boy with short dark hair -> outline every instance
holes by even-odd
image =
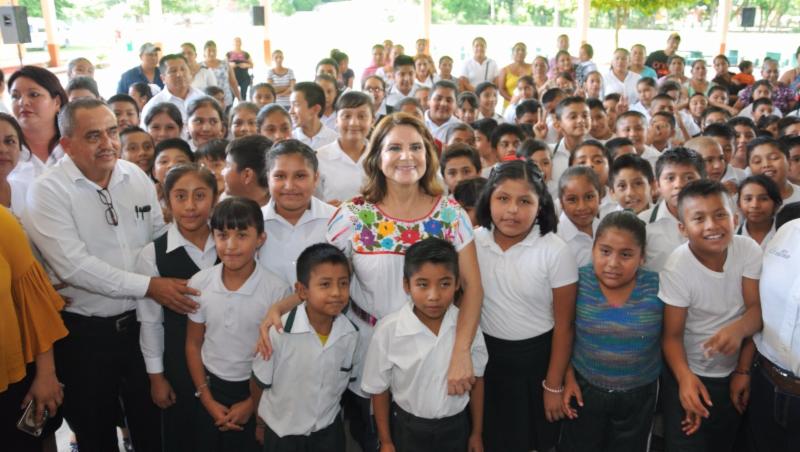
[[[671,253],[687,240],[679,232],[678,210],[677,199],[679,193],[688,183],[705,177],[704,163],[700,155],[693,150],[682,147],[678,147],[663,152],[656,162],[656,185],[661,199],[651,208],[640,213],[639,218],[647,223],[647,243],[645,267],[653,271],[660,271]]]
[[[651,116],[648,132],[647,142],[658,151],[662,152],[672,146],[672,139],[675,134],[675,128],[676,124],[674,116],[667,112],[658,112]]]
[[[298,82],[294,87],[290,96],[290,107],[289,112],[294,126],[292,137],[301,141],[315,150],[332,142],[338,138],[338,134],[324,125],[321,121],[326,103],[324,91],[321,86],[313,82]]]
[[[610,169],[610,184],[612,196],[621,209],[630,209],[637,215],[650,207],[656,186],[651,164],[636,154],[627,154],[613,160]]]
[[[752,104],[752,118],[755,123],[758,123],[761,118],[773,114],[773,101],[769,98],[761,98],[756,100]]]
[[[518,146],[525,138],[525,134],[519,126],[513,124],[503,123],[498,125],[492,133],[491,138],[491,145],[494,150],[496,157],[498,161],[503,161],[516,158],[516,151]]]
[[[394,82],[386,95],[386,104],[397,110],[399,101],[407,97],[413,97],[417,86],[414,82],[415,74],[415,67],[414,60],[411,56],[405,55],[398,55],[395,59],[393,63]]]
[[[218,189],[218,193],[223,193],[225,189],[225,183],[223,173],[226,163],[227,154],[226,149],[229,142],[223,139],[214,139],[199,148],[195,153],[196,162],[200,165],[207,168],[214,174],[217,181]]]
[[[619,137],[625,137],[631,140],[638,155],[651,163],[651,165],[655,165],[661,153],[651,146],[646,143],[648,128],[646,117],[641,113],[629,110],[619,115],[615,125],[616,135]]]
[[[730,164],[736,140],[736,134],[734,130],[726,124],[720,124],[714,123],[707,126],[703,131],[702,136],[710,137],[719,143],[721,147],[725,161],[726,169],[721,181],[723,183],[731,181],[737,184],[744,180],[746,176],[744,170],[737,168]]]
[[[791,183],[796,185],[800,184],[800,136],[787,136],[780,138],[779,143],[788,152],[788,164],[789,168],[787,173],[787,177]]]
[[[466,212],[470,219],[473,228],[481,227],[477,221],[476,212],[475,208],[480,194],[487,183],[487,179],[482,177],[477,177],[470,179],[462,180],[457,184],[452,192],[453,196]]]
[[[759,281],[761,274],[762,249],[754,240],[734,233],[735,214],[725,187],[715,181],[699,180],[690,183],[681,190],[677,200],[681,234],[689,241],[676,249],[669,257],[660,276],[659,298],[665,303],[664,318],[663,351],[670,370],[663,373],[664,436],[667,450],[733,450],[737,429],[748,400],[751,367],[755,349],[750,337],[762,328],[759,294]]]
[[[492,167],[498,160],[491,142],[491,138],[494,131],[498,126],[497,122],[491,118],[483,118],[471,124],[475,134],[475,147],[481,159],[481,165],[482,167],[481,176],[487,177]]]
[[[559,102],[555,109],[555,128],[563,138],[554,146],[552,164],[553,162],[552,179],[558,181],[563,173],[569,166],[570,157],[582,142],[586,140],[591,127],[591,117],[588,105],[582,97],[573,96],[565,98]]]
[[[603,104],[603,102],[598,99],[587,99],[586,102],[590,109],[591,125],[589,134],[592,138],[605,143],[609,140],[613,139],[614,136],[609,123],[609,116]]]
[[[447,147],[442,154],[440,162],[441,173],[443,177],[449,193],[453,193],[457,184],[463,180],[479,177],[481,172],[481,162],[477,151],[473,147],[466,144],[457,143]]]
[[[706,176],[709,180],[722,183],[731,195],[736,194],[738,189],[737,183],[731,180],[723,182],[722,179],[726,171],[727,167],[722,149],[717,141],[709,137],[702,136],[690,139],[684,146],[695,151],[702,157],[705,167]]]
[[[800,186],[794,184],[788,180],[789,166],[789,154],[788,149],[784,147],[776,140],[770,137],[759,137],[754,139],[747,144],[747,154],[746,154],[748,165],[753,175],[764,174],[774,181],[779,187],[784,206],[791,203],[800,201]]]
[[[634,154],[638,155],[634,146],[633,142],[629,139],[625,137],[617,137],[607,141],[605,145],[612,157],[612,161],[621,156],[629,154]]]
[[[260,436],[266,452],[292,451],[327,452],[345,452],[344,426],[340,414],[340,399],[350,381],[358,342],[358,330],[341,312],[349,303],[350,269],[348,258],[337,248],[327,243],[319,243],[306,248],[297,258],[297,280],[295,290],[302,303],[282,316],[283,333],[279,334],[274,328],[269,331],[273,352],[269,360],[254,358],[250,389],[259,415],[257,437]]]
[[[140,124],[139,107],[136,101],[130,96],[126,94],[117,94],[107,100],[107,104],[112,110],[117,120],[117,124],[120,130],[123,130],[128,127],[137,126]]]
[[[362,389],[372,395],[374,415],[382,450],[393,450],[400,452],[454,450],[482,450],[483,400],[483,373],[489,356],[479,327],[471,347],[471,353],[476,381],[469,394],[447,395],[447,373],[455,337],[458,309],[453,305],[459,277],[458,255],[452,244],[439,238],[429,238],[412,245],[406,252],[404,263],[404,288],[411,301],[400,310],[381,319],[376,325],[365,359]]]

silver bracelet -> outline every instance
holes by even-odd
[[[560,388],[556,389],[551,388],[546,385],[546,380],[542,380],[542,388],[546,391],[552,393],[559,394],[564,392],[564,387],[563,384]]]

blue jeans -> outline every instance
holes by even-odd
[[[764,373],[758,362],[752,373],[751,392],[748,410],[749,410],[748,423],[747,427],[750,440],[750,450],[758,452],[782,452],[797,451],[800,447],[800,396],[784,393],[774,385]]]

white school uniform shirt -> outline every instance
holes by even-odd
[[[72,299],[72,303],[65,307],[64,311],[85,316],[111,317],[136,309],[136,300],[144,297],[150,282],[150,276],[140,274],[135,271],[135,261],[142,248],[166,230],[160,206],[153,183],[145,173],[134,164],[123,160],[117,160],[107,187],[118,221],[118,226],[109,225],[106,219],[107,206],[102,203],[98,193],[100,187],[85,177],[69,156],[65,156],[29,187],[23,221],[27,234],[40,251],[46,263],[59,279],[70,286],[58,292]]]
[[[403,410],[415,416],[427,419],[439,419],[455,415],[463,411],[469,402],[469,394],[448,395],[447,376],[450,360],[455,342],[458,308],[451,304],[444,315],[437,336],[413,313],[413,303],[409,301],[400,310],[381,319],[377,324],[365,358],[362,388],[367,394],[379,394],[390,389],[394,402]],[[478,327],[470,349],[475,377],[482,377],[488,360],[488,354],[482,333]]]
[[[283,316],[284,332],[280,335],[274,328],[270,330],[273,353],[268,361],[256,355],[252,365],[252,372],[257,384],[264,390],[257,408],[258,414],[279,437],[290,435],[308,435],[332,425],[340,410],[340,400],[351,378],[358,340],[358,333],[353,324],[343,315],[336,316],[327,340],[324,346],[308,319],[305,302]]]
[[[713,271],[701,263],[690,250],[688,243],[683,244],[671,254],[660,274],[658,296],[665,304],[687,309],[684,333],[684,346],[688,364],[692,372],[699,376],[716,378],[728,376],[737,367],[738,353],[729,356],[719,353],[712,356],[706,356],[703,344],[712,337],[723,327],[740,318],[746,310],[742,293],[742,278],[757,279],[761,277],[762,249],[751,238],[735,235],[728,247],[726,260],[722,272]]]
[[[211,86],[218,86],[218,83],[216,77],[212,71],[208,68],[201,66],[199,70],[193,78],[191,85],[192,87],[202,91]]]
[[[29,187],[28,183],[21,180],[8,180],[11,193],[10,205],[9,209],[11,213],[15,215],[18,219],[22,219],[25,208],[27,192]]]
[[[797,270],[800,265],[800,220],[794,220],[783,225],[768,244],[763,256],[762,278],[759,285],[763,325],[763,329],[752,337],[759,353],[781,368],[790,371],[795,377],[800,376],[800,278]]]
[[[676,124],[676,135],[679,134],[683,135],[684,141],[687,141],[693,137],[698,135],[702,132],[700,128],[694,120],[691,114],[686,110],[679,110],[678,114],[679,114],[688,134],[688,136],[682,133],[682,130],[678,124]]]
[[[606,95],[616,93],[627,96],[629,104],[634,104],[638,101],[637,84],[641,77],[642,76],[631,71],[627,71],[626,75],[624,80],[619,80],[610,68],[609,70],[603,77],[604,94]]]
[[[137,318],[140,323],[140,346],[144,359],[147,374],[158,374],[164,372],[163,358],[164,348],[163,307],[151,298],[146,297],[138,301],[137,308]],[[212,233],[210,233],[202,250],[182,236],[176,224],[172,223],[167,231],[166,253],[170,253],[180,248],[184,249],[191,260],[201,271],[213,266],[218,258]],[[156,277],[160,276],[156,261],[155,245],[152,241],[146,245],[139,254],[135,266],[136,271],[141,274]]]
[[[573,150],[568,150],[562,137],[552,148],[552,163],[551,178],[557,184],[564,171],[569,168],[569,160]],[[582,142],[589,138],[587,134],[581,141]]]
[[[610,189],[606,186],[606,192],[605,196],[601,199],[599,207],[599,212],[598,216],[601,221],[606,215],[612,212],[622,210],[619,205],[613,198],[610,193]]]
[[[414,97],[415,93],[417,89],[417,85],[413,83],[409,92],[406,95],[399,91],[396,84],[392,84],[386,95],[385,101],[386,105],[390,106],[396,110],[398,110],[397,105],[401,100],[407,97]]]
[[[745,117],[752,119],[754,119],[753,114],[753,104],[751,103],[742,109],[736,116]],[[782,118],[783,114],[781,110],[773,105],[772,113],[770,114]]]
[[[158,93],[154,95],[144,106],[140,115],[141,121],[141,127],[146,130],[145,119],[150,110],[156,105],[166,102],[175,105],[181,113],[184,126],[188,124],[187,106],[195,99],[203,97],[207,97],[204,92],[194,87],[190,87],[185,99],[179,97],[172,94],[166,86]]]
[[[642,102],[641,100],[640,100],[630,106],[630,110],[639,112],[645,116],[647,124],[648,123],[649,124],[651,117],[649,110]]]
[[[657,149],[650,145],[645,144],[644,149],[640,157],[649,162],[655,171],[655,166],[657,161],[661,154]]]
[[[599,219],[595,218],[592,223],[592,229],[593,235],[591,236],[579,230],[563,211],[559,217],[558,229],[557,234],[568,246],[574,257],[578,268],[591,263],[591,253],[594,239],[593,238],[599,224]]]
[[[323,115],[320,119],[323,125],[331,130],[336,131],[338,130],[336,122],[337,122],[337,113],[335,110],[332,114],[327,116]]]
[[[196,312],[187,315],[192,322],[204,324],[205,328],[204,340],[201,350],[202,364],[214,375],[226,381],[244,381],[250,378],[256,343],[258,339],[260,322],[266,314],[271,305],[290,294],[289,286],[275,275],[258,265],[248,279],[239,289],[232,291],[226,288],[222,280],[223,263],[201,271],[190,279],[188,286],[200,291],[201,295],[191,297],[200,305]]]
[[[512,124],[516,124],[516,108],[519,104],[518,103],[508,104],[503,114],[503,118],[504,122]],[[526,100],[528,99],[523,99]]]
[[[299,140],[313,149],[316,150],[337,140],[338,138],[338,133],[322,124],[318,133],[312,137],[309,137],[303,132],[301,127],[295,127],[292,131],[292,138]]]
[[[483,62],[478,63],[474,58],[470,58],[463,62],[459,77],[466,77],[471,85],[475,87],[480,83],[485,81],[494,82],[499,73],[499,70],[497,64],[494,60],[485,57]]]
[[[552,289],[575,283],[578,279],[578,268],[573,254],[566,243],[552,231],[541,237],[539,226],[535,225],[525,239],[504,251],[495,243],[491,229],[480,228],[474,233],[484,295],[480,325],[486,335],[505,340],[522,340],[538,336],[551,330],[554,325]]]
[[[679,221],[669,210],[664,201],[660,200],[656,205],[640,213],[638,217],[647,224],[646,230],[647,234],[646,261],[644,265],[646,269],[657,272],[661,271],[671,253],[682,244],[686,243],[687,239],[680,233],[678,226]]]
[[[342,149],[337,138],[337,140],[317,150],[320,180],[315,191],[315,196],[326,202],[333,200],[345,201],[357,196],[366,178],[363,162],[367,154],[366,147],[357,161],[353,161]]]
[[[272,198],[267,205],[262,208],[266,237],[266,241],[258,253],[258,259],[261,265],[280,278],[288,285],[293,286],[296,280],[296,263],[299,256],[309,245],[326,242],[327,224],[336,208],[312,196],[309,207],[303,214],[294,226],[276,212],[275,207],[275,202]]]
[[[772,226],[760,244],[759,244],[762,249],[762,251],[766,251],[768,245],[770,241],[774,236],[776,232],[775,221],[773,220]],[[747,222],[745,218],[736,230],[737,235],[750,238],[752,239],[752,237],[749,233],[747,226]]]
[[[729,164],[726,164],[726,170],[721,178],[721,182],[734,181],[737,185],[743,181],[747,177],[744,169],[736,168]]]
[[[442,143],[446,145],[447,138],[447,134],[451,127],[463,122],[453,115],[446,121],[440,125],[435,124],[430,118],[430,112],[426,111],[424,114],[424,121],[425,125],[431,133],[431,135]]]
[[[796,202],[800,202],[800,186],[793,183],[786,181],[791,186],[792,190],[792,194],[788,198],[784,199],[782,204],[781,209],[785,206],[792,203]]]
[[[55,165],[65,154],[63,149],[60,144],[57,144],[44,163],[36,156],[24,145],[22,146],[18,163],[8,176],[7,181],[19,181],[26,184],[31,184],[39,176],[44,173],[46,169]]]

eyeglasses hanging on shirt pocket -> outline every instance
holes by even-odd
[[[108,225],[114,226],[118,226],[118,216],[116,211],[113,205],[113,201],[110,192],[105,188],[97,191],[98,195],[102,204],[106,207],[105,214],[105,218]]]

